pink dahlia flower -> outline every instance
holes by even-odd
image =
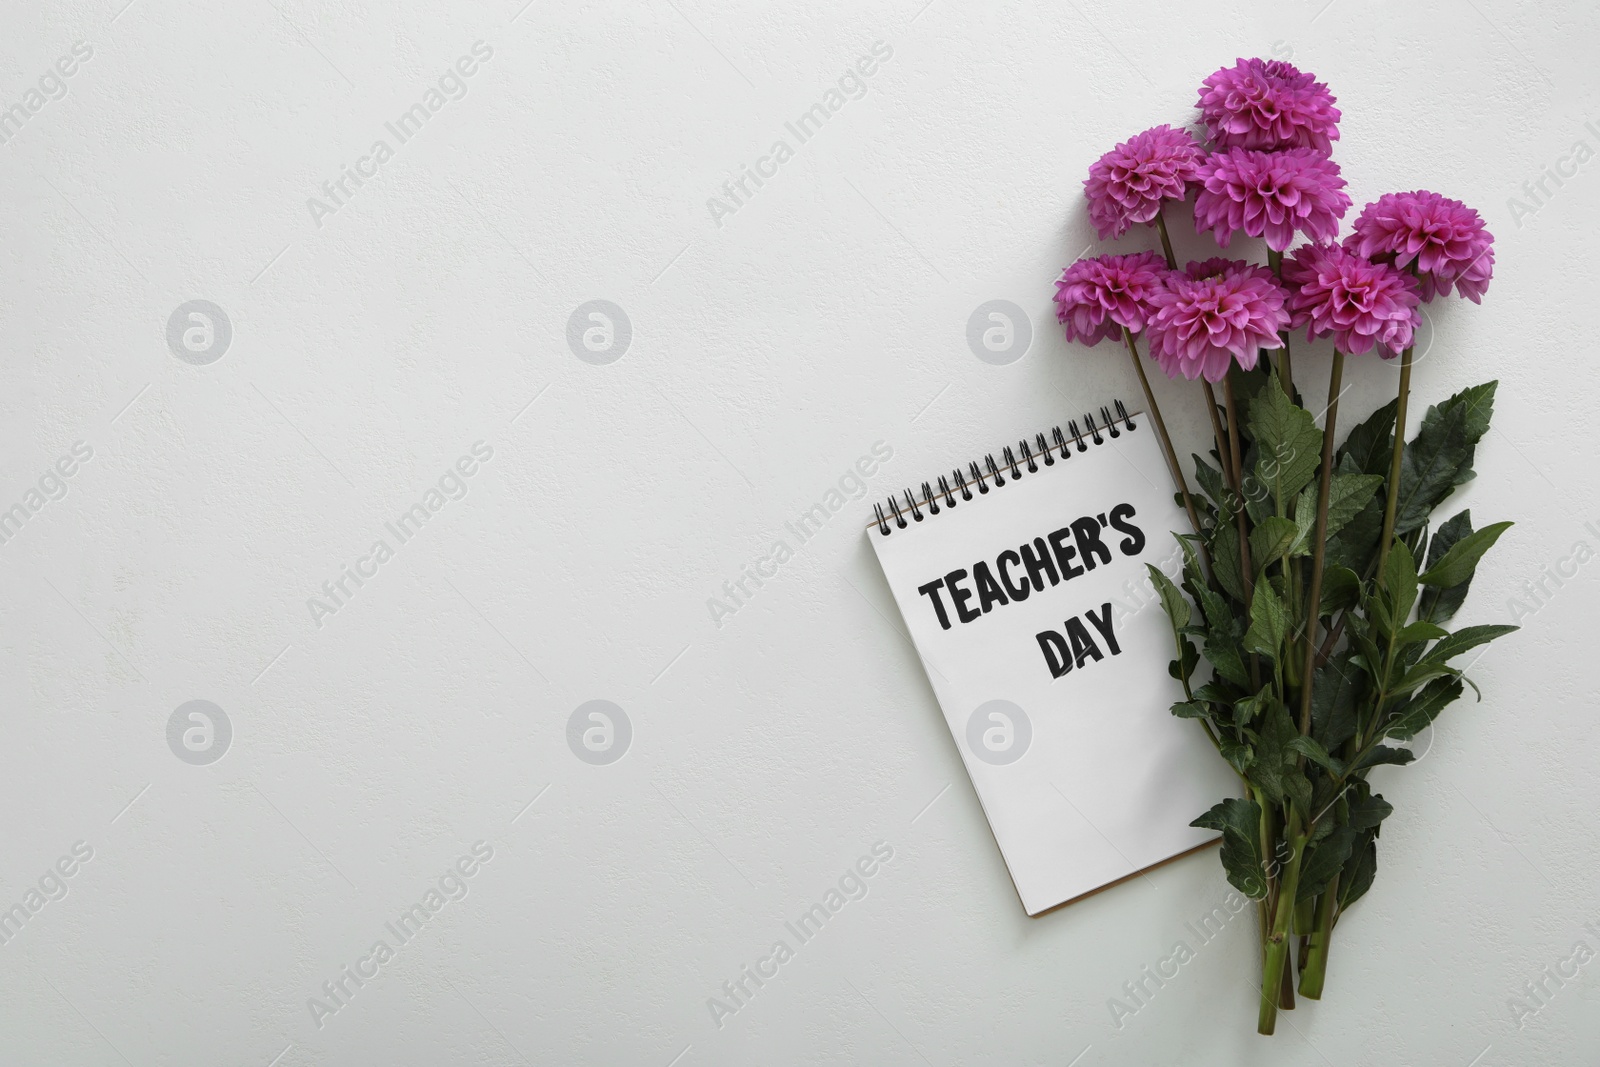
[[[1331,141],[1339,139],[1337,124],[1342,116],[1328,87],[1286,62],[1239,58],[1234,67],[1220,69],[1202,82],[1198,105],[1212,142],[1219,148],[1274,149],[1308,146],[1328,155],[1331,151]]]
[[[1418,279],[1389,264],[1370,260],[1352,250],[1333,244],[1306,244],[1283,262],[1283,279],[1290,287],[1291,327],[1306,326],[1309,339],[1331,334],[1338,350],[1347,354],[1362,354],[1376,349],[1386,359],[1411,345],[1413,336],[1421,321]]]
[[[1210,382],[1220,381],[1235,360],[1245,369],[1254,369],[1260,349],[1281,347],[1279,332],[1287,327],[1291,318],[1285,306],[1288,295],[1269,269],[1241,261],[1214,259],[1189,265],[1185,272],[1169,272],[1165,287],[1152,299],[1157,310],[1149,323],[1150,353],[1170,377],[1194,378],[1202,375]]]
[[[1122,327],[1134,332],[1143,331],[1154,309],[1151,299],[1162,290],[1164,276],[1169,272],[1161,255],[1153,251],[1121,255],[1106,255],[1078,260],[1066,269],[1057,283],[1055,303],[1068,340],[1093,345],[1104,339],[1120,339]]]
[[[1312,148],[1294,148],[1274,153],[1232,148],[1212,154],[1200,168],[1201,187],[1194,210],[1196,230],[1211,229],[1218,243],[1226,248],[1234,232],[1242,231],[1251,237],[1264,237],[1269,248],[1283,252],[1299,232],[1315,240],[1334,240],[1340,219],[1352,204],[1337,164]]]
[[[1105,154],[1090,167],[1088,178],[1084,182],[1091,220],[1102,240],[1120,237],[1136,223],[1148,223],[1155,217],[1164,199],[1184,200],[1189,183],[1195,180],[1203,154],[1189,131],[1162,125],[1135,135]]]
[[[1354,233],[1344,243],[1363,256],[1391,261],[1399,268],[1411,268],[1420,277],[1422,300],[1431,301],[1437,293],[1450,294],[1454,288],[1478,304],[1492,277],[1494,260],[1493,237],[1477,212],[1463,203],[1426,190],[1386,194],[1364,207],[1354,224]]]

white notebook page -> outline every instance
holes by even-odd
[[[1036,915],[1215,839],[1215,832],[1189,827],[1189,822],[1238,789],[1197,723],[1172,717],[1169,708],[1183,693],[1166,669],[1175,654],[1171,630],[1144,571],[1147,561],[1175,576],[1179,555],[1173,532],[1188,529],[1148,418],[1134,415],[1134,428],[1056,462],[1016,479],[1003,467],[1004,484],[950,507],[940,495],[940,511],[915,522],[900,500],[907,527],[867,530],[1026,911]]]

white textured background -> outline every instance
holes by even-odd
[[[16,104],[80,40],[94,53],[1,149],[5,389],[0,401],[0,508],[12,507],[80,440],[94,453],[0,551],[4,741],[0,756],[0,907],[10,908],[79,840],[94,853],[0,950],[0,1063],[65,1065],[956,1064],[1516,1064],[1564,1061],[1600,1042],[1600,963],[1559,985],[1542,976],[1598,937],[1594,619],[1597,564],[1587,564],[1474,669],[1486,700],[1450,710],[1420,765],[1374,775],[1391,801],[1376,887],[1339,928],[1325,1001],[1285,1016],[1273,1041],[1255,1037],[1251,913],[1204,947],[1188,931],[1227,891],[1214,854],[1204,853],[1038,921],[1025,919],[864,538],[856,500],[803,547],[784,531],[880,439],[894,454],[871,482],[875,496],[1135,387],[1117,353],[1067,349],[1052,318],[1052,278],[1091,238],[1078,190],[1088,164],[1114,141],[1158,122],[1189,122],[1198,80],[1238,55],[1286,56],[1330,82],[1346,112],[1337,153],[1358,205],[1384,191],[1430,186],[1479,206],[1500,241],[1488,302],[1436,306],[1420,400],[1499,375],[1498,430],[1480,447],[1474,517],[1520,520],[1483,569],[1462,621],[1506,621],[1514,595],[1596,535],[1595,213],[1600,204],[1595,12],[1586,4],[1303,2],[1252,5],[1061,3],[420,2],[8,0],[0,49],[0,108]],[[469,887],[319,1028],[306,1003],[480,839],[494,850]],[[480,439],[494,458],[334,615],[313,623],[310,598]],[[706,1004],[880,840],[894,859],[720,1029]],[[894,53],[826,126],[719,227],[705,201],[759,156],[877,40]],[[1026,357],[1000,368],[976,360],[964,337],[970,312],[992,298],[1027,308],[1035,329]],[[621,761],[592,767],[568,749],[567,717],[591,698],[624,708],[634,735]],[[235,732],[223,759],[195,767],[168,748],[167,719],[194,698],[216,702]],[[194,366],[168,349],[167,318],[191,298],[220,305],[234,332],[221,360]],[[615,363],[580,362],[565,341],[569,315],[595,298],[624,308],[633,337]],[[494,54],[408,144],[384,130],[480,39]],[[782,537],[796,555],[719,628],[705,602]],[[318,226],[305,202],[382,136],[396,154]],[[1182,939],[1198,954],[1118,1028],[1107,1002]],[[1585,163],[1520,220],[1506,203],[1583,140]],[[1161,381],[1170,419],[1195,448],[1205,431],[1192,391]],[[1361,360],[1351,419],[1390,395],[1395,368]],[[1519,1030],[1507,1001],[1542,979],[1547,1004]],[[1320,393],[1326,351],[1296,357],[1307,395]]]

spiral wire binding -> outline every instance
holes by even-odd
[[[882,536],[890,535],[891,527],[904,530],[912,522],[921,522],[943,510],[953,510],[959,502],[972,501],[975,492],[982,495],[1011,481],[1020,480],[1024,473],[1038,473],[1041,463],[1047,467],[1069,459],[1073,452],[1088,452],[1090,445],[1104,445],[1107,435],[1113,439],[1138,428],[1124,404],[1118,399],[1111,408],[1100,406],[1098,424],[1094,412],[1085,412],[1082,417],[1086,430],[1080,431],[1078,420],[1068,420],[1066,432],[1059,424],[1051,429],[1049,436],[1042,432],[1035,435],[1031,445],[1025,436],[1016,447],[1003,446],[998,464],[993,453],[985,454],[981,468],[978,460],[968,462],[965,476],[959,466],[953,469],[949,478],[938,476],[936,490],[928,480],[920,484],[920,497],[907,487],[899,498],[890,495],[884,503],[874,503],[875,522]]]

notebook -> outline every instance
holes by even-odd
[[[879,504],[867,533],[929,678],[1026,913],[1036,916],[1214,841],[1216,834],[1187,824],[1237,789],[1198,723],[1172,717],[1168,708],[1183,695],[1167,668],[1175,653],[1170,627],[1147,576],[1146,562],[1176,576],[1181,558],[1173,532],[1187,530],[1152,425],[1119,403],[1094,414],[1000,452]]]

